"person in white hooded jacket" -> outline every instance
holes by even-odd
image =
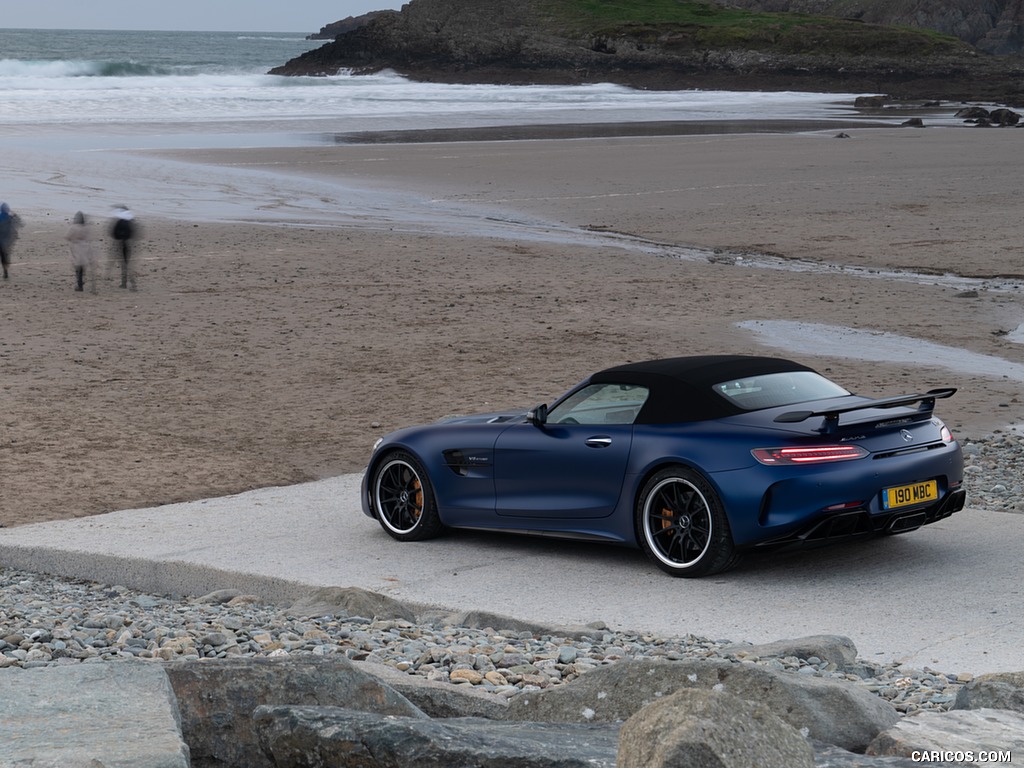
[[[83,291],[85,279],[88,276],[91,292],[96,293],[96,258],[90,231],[84,214],[80,211],[75,214],[71,227],[66,236],[70,244],[71,259],[76,279],[75,291]]]

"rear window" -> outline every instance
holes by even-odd
[[[809,371],[794,371],[790,372],[773,373],[726,381],[714,385],[712,389],[743,410],[757,410],[849,395],[849,392],[819,374]]]

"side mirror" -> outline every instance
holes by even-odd
[[[526,421],[529,423],[539,427],[543,426],[547,422],[548,408],[547,404],[540,404],[528,411],[526,415]]]

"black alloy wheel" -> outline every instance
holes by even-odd
[[[674,576],[695,577],[721,572],[735,565],[739,558],[732,541],[727,518],[719,498],[709,483],[699,473],[682,466],[660,470],[645,485],[636,506],[636,521],[639,543],[650,558],[664,571]]]
[[[382,459],[374,471],[370,488],[371,500],[377,519],[388,534],[401,541],[418,541],[436,537],[443,529],[430,481],[420,462],[409,453],[398,451]]]

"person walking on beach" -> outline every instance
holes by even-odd
[[[115,210],[115,216],[111,231],[111,235],[115,241],[121,268],[121,288],[127,288],[130,280],[132,291],[137,289],[134,267],[131,263],[131,242],[135,235],[136,227],[133,214],[127,207],[122,205]]]
[[[0,263],[2,263],[3,279],[8,279],[11,249],[18,236],[17,230],[21,225],[20,218],[11,211],[7,203],[1,203],[0,208]]]
[[[95,254],[88,226],[84,214],[80,211],[75,214],[72,225],[65,238],[70,242],[71,260],[75,271],[76,283],[75,291],[84,291],[85,277],[88,275],[92,293],[96,293]]]

